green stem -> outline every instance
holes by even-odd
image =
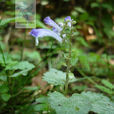
[[[2,54],[3,61],[6,68],[7,63],[6,65],[6,62],[5,57],[2,47],[0,42],[0,50]],[[7,80],[9,86],[9,76],[7,70],[6,72]]]
[[[66,61],[67,67],[66,77],[65,88],[65,94],[69,93],[68,92],[68,90],[69,78],[70,66],[71,53],[71,43],[69,39],[69,55]]]
[[[4,54],[1,44],[0,45],[0,51],[1,51],[4,64],[6,67],[6,63]]]
[[[21,62],[23,60],[24,52],[24,43],[26,39],[26,32],[27,30],[25,28],[24,40],[22,42],[21,55],[21,60],[20,58]]]

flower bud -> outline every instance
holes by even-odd
[[[72,24],[76,24],[76,21],[72,21]]]

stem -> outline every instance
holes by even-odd
[[[6,67],[6,63],[4,53],[0,42],[0,51],[1,51],[4,64]]]
[[[2,54],[3,61],[6,68],[7,63],[6,65],[6,62],[5,57],[2,47],[0,42],[0,50]],[[7,80],[9,86],[9,76],[7,70],[6,72]]]
[[[69,93],[68,92],[68,90],[69,78],[70,66],[71,53],[71,43],[69,39],[69,55],[66,61],[67,67],[66,77],[65,88],[65,94]]]
[[[24,60],[23,59],[24,53],[24,42],[26,39],[26,30],[25,28],[24,40],[22,42],[21,54],[21,58],[20,61]]]

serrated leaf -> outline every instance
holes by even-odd
[[[81,96],[78,94],[73,94],[71,97],[67,98],[62,94],[58,92],[55,92],[51,93],[47,96],[49,96],[49,100],[51,107],[55,110],[57,114],[87,114],[92,107],[91,108],[91,104],[89,104],[89,102],[86,96]]]
[[[89,98],[86,99],[89,99],[91,103],[92,106],[91,111],[95,112],[99,114],[114,114],[114,103],[111,102],[109,98],[101,94],[90,92],[84,92],[80,94],[83,95]]]
[[[6,66],[6,70],[15,70],[13,71],[19,70],[19,71],[15,73],[10,77],[16,77],[22,75],[26,76],[28,72],[28,71],[32,70],[35,66],[27,61],[24,61],[20,62],[19,63],[17,62],[13,64],[10,64]]]
[[[7,65],[6,70],[23,70],[30,69],[30,70],[34,68],[34,65],[30,63],[27,61],[22,61],[20,62],[15,64],[11,67],[12,66],[8,66]]]
[[[66,80],[66,73],[63,72],[55,69],[50,69],[49,71],[44,74],[43,79],[49,83],[49,84],[56,85],[64,85]],[[76,81],[76,77],[75,79],[74,75],[69,75],[69,83],[72,82]]]

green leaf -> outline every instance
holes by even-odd
[[[34,68],[35,66],[27,61],[22,61],[20,62],[15,64],[11,67],[10,65],[6,67],[6,70],[25,70],[29,69],[30,70]]]
[[[6,18],[8,19],[4,19],[0,21],[0,26],[3,26],[11,22],[14,22],[15,20],[15,18]]]
[[[114,89],[114,85],[107,80],[103,80],[101,81],[102,83],[103,84],[109,88],[112,89]]]
[[[87,56],[85,55],[83,55],[79,57],[80,62],[83,69],[87,71],[90,71],[90,67],[88,61],[89,63]]]
[[[0,75],[0,81],[7,81],[7,76],[5,75]]]
[[[94,2],[95,3],[91,3],[91,8],[99,7],[100,5],[98,3]]]
[[[38,104],[34,106],[34,110],[37,111],[47,111],[49,108],[48,104]]]
[[[76,86],[72,88],[74,90],[83,91],[88,88],[87,87],[87,86],[82,85],[80,86],[76,85]]]
[[[9,91],[9,87],[8,89],[7,85],[3,84],[4,85],[0,85],[0,94],[3,93],[7,93]]]
[[[36,101],[38,103],[48,103],[48,98],[44,96],[43,97],[37,98]]]
[[[110,90],[110,89],[100,85],[96,85],[97,88],[106,93],[111,94],[112,94],[112,90]]]
[[[58,114],[87,114],[92,107],[91,106],[91,105],[88,100],[86,96],[82,96],[79,94],[74,94],[70,97],[68,98],[66,97],[62,94],[58,92],[54,92],[52,93],[51,93],[47,96],[49,96],[49,102],[51,106],[51,108],[53,108],[56,112]]]
[[[29,59],[32,60],[36,61],[37,62],[41,61],[41,59],[40,55],[37,51],[33,51],[31,55],[31,52],[27,51],[23,54],[26,54],[24,56]]]
[[[109,98],[101,94],[90,92],[85,92],[81,93],[81,95],[86,96],[89,101],[90,99],[90,102],[92,106],[91,110],[89,110],[97,113],[100,114],[114,114],[114,110],[113,106],[114,108],[114,103],[111,102]]]
[[[13,70],[14,71],[19,70],[19,71],[14,73],[11,77],[16,77],[22,75],[26,76],[28,72],[28,71],[32,70],[35,66],[27,61],[22,61],[18,63],[17,61],[16,63],[7,65],[6,70]]]
[[[37,111],[45,111],[43,110],[47,111],[49,108],[49,106],[48,97],[44,96],[41,97],[36,99],[35,103],[37,103],[37,105],[35,105],[34,110]]]
[[[27,86],[29,87],[24,87],[25,90],[34,91],[39,90],[39,87],[37,86]]]
[[[44,74],[43,79],[49,83],[49,84],[58,85],[64,85],[66,80],[66,73],[63,72],[55,69],[50,69],[49,71]],[[76,78],[73,76],[75,75],[69,74],[69,83],[72,82],[76,81]]]
[[[9,94],[2,94],[1,96],[2,100],[6,101],[7,102],[11,97],[11,95]]]
[[[12,22],[16,22],[20,21],[21,18],[17,18],[13,17],[12,18],[8,18],[6,19],[0,20],[0,27]]]
[[[78,37],[77,39],[83,46],[88,47],[89,47],[88,43],[85,41],[83,37]]]

